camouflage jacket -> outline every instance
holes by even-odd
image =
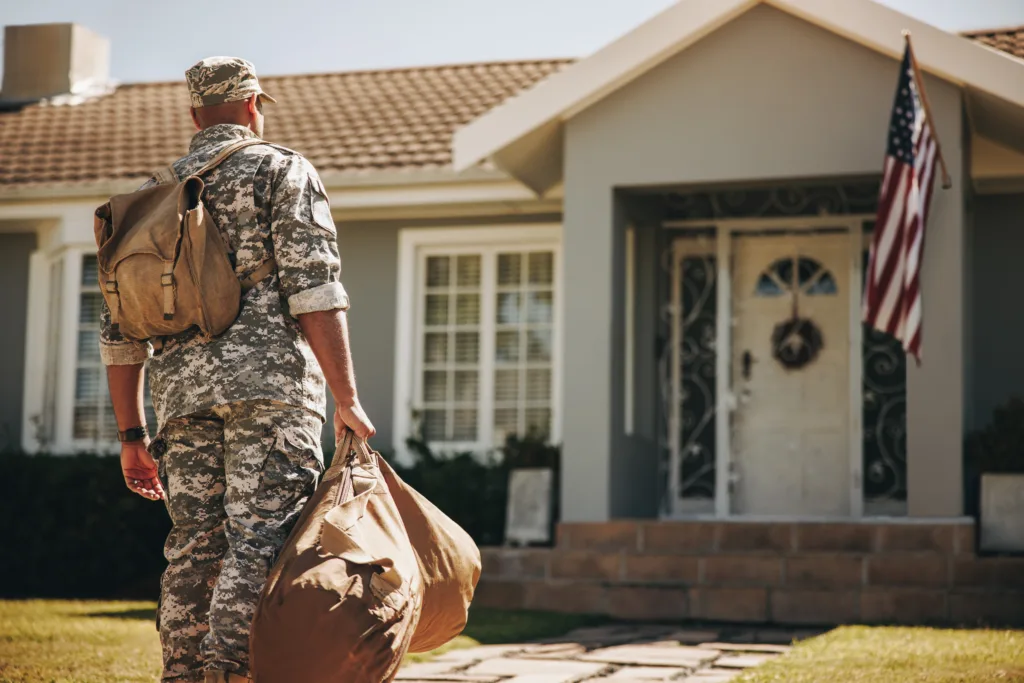
[[[162,350],[125,340],[110,324],[109,310],[103,305],[100,348],[105,365],[146,363],[154,407],[161,427],[167,420],[236,401],[270,400],[304,408],[324,417],[326,409],[325,379],[309,345],[299,329],[296,315],[345,307],[348,298],[340,281],[340,262],[334,225],[323,185],[314,167],[303,156],[260,144],[241,149],[205,177],[204,203],[233,251],[238,276],[243,277],[274,256],[278,269],[243,296],[240,316],[226,332],[209,341],[193,330],[165,340]],[[227,144],[256,135],[243,126],[221,123],[195,134],[188,154],[173,165],[180,178],[196,171]]]

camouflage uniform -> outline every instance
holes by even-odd
[[[232,249],[237,276],[243,278],[273,256],[278,268],[243,296],[239,319],[221,335],[209,341],[194,330],[163,340],[162,348],[127,341],[113,328],[105,305],[102,312],[101,355],[106,364],[145,363],[160,430],[150,449],[158,460],[173,526],[164,551],[169,564],[163,578],[159,624],[164,655],[164,680],[204,681],[204,669],[248,675],[248,636],[251,616],[271,565],[324,467],[319,438],[326,410],[325,378],[295,318],[303,313],[348,308],[348,299],[341,282],[335,229],[324,188],[313,166],[299,154],[262,144],[240,150],[205,177],[204,203]],[[217,57],[198,64],[187,73],[194,103],[210,104],[239,99],[236,91],[261,92],[248,62]],[[180,178],[196,171],[228,144],[257,135],[246,127],[220,123],[194,135],[188,154],[173,165]]]

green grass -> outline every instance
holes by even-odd
[[[845,626],[799,644],[788,654],[735,680],[740,683],[1024,683],[1024,631],[972,630]],[[0,601],[0,683],[110,683],[155,681],[160,669],[159,643],[154,624],[154,604],[142,602]],[[578,627],[602,623],[600,618],[529,612],[508,612],[480,609],[473,611],[465,634],[446,646],[445,650],[482,644],[514,643],[560,635]],[[417,660],[429,659],[432,654],[413,656]]]
[[[0,683],[118,683],[153,682],[160,674],[160,647],[154,623],[155,604],[146,602],[42,601],[0,601]],[[483,609],[474,609],[464,635],[444,647],[441,651],[483,644],[513,643],[560,635],[578,627],[600,622],[596,618],[529,612],[507,612]],[[409,658],[418,661],[431,658],[435,652]]]
[[[153,682],[160,673],[160,648],[153,618],[155,605],[147,602],[127,602],[13,601],[0,603],[0,680],[4,683],[52,683]]]
[[[824,635],[798,644],[788,655],[744,674],[735,683],[996,683],[1024,682],[1024,631],[934,629],[924,628],[848,626],[838,628]]]

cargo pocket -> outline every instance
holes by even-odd
[[[255,506],[261,510],[274,513],[294,511],[298,512],[315,489],[319,478],[324,472],[318,444],[310,442],[310,438],[299,430],[274,424],[266,430],[264,440],[268,450],[261,469],[260,478],[255,498]]]

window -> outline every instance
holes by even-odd
[[[76,442],[112,443],[117,441],[117,425],[110,400],[105,369],[100,359],[99,349],[100,315],[103,298],[98,283],[97,261],[95,255],[83,255],[79,290],[73,420],[71,437]],[[156,422],[148,385],[146,381],[145,402],[147,424],[154,429]]]
[[[555,411],[557,313],[557,242],[551,240],[535,242],[486,244],[486,237],[506,230],[455,229],[443,231],[409,231],[402,241],[439,233],[461,237],[470,244],[407,245],[411,278],[404,296],[411,298],[408,326],[414,332],[410,354],[412,380],[405,409],[416,419],[409,423],[396,414],[396,438],[418,431],[430,443],[481,451],[500,444],[511,434],[552,439],[556,432]],[[552,229],[528,228],[526,234],[541,234],[558,236]],[[461,233],[480,235],[482,244]]]
[[[757,296],[772,297],[780,296],[796,288],[798,292],[811,296],[822,296],[835,295],[839,292],[833,275],[814,259],[803,257],[797,258],[785,258],[775,261],[759,278],[756,290]],[[794,283],[794,264],[795,263],[798,282]]]
[[[554,253],[550,251],[497,253],[497,281],[495,327],[494,411],[493,416],[495,440],[500,442],[510,435],[528,435],[549,438],[551,434],[553,367],[554,291]]]

